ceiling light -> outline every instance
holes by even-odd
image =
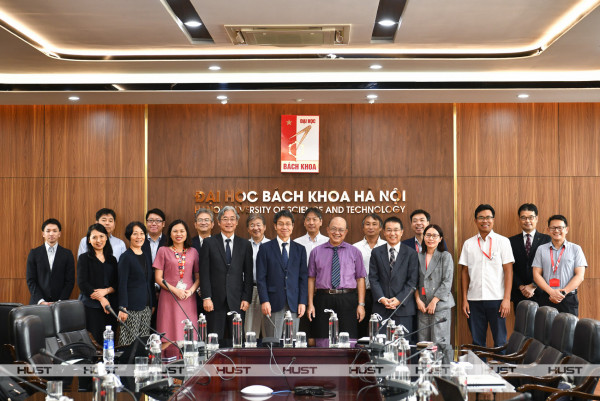
[[[221,95],[217,96],[217,99],[220,100],[227,100],[228,98],[228,97],[224,95]]]
[[[516,96],[520,99],[525,99],[529,98],[529,95],[525,93],[521,93],[523,94],[519,94]]]
[[[202,23],[198,21],[191,20],[184,23],[187,27],[196,28],[202,26]]]
[[[295,99],[296,102],[301,102],[305,100],[301,98],[300,98]]]
[[[221,104],[227,104],[228,102],[228,100],[224,99],[225,100],[221,100]]]
[[[369,67],[369,68],[373,70],[377,70],[382,69],[382,66],[378,64],[374,64]]]
[[[77,96],[71,96],[67,99],[71,101],[77,101],[81,99]]]
[[[384,19],[386,20],[382,20],[378,21],[378,24],[382,26],[389,27],[394,26],[396,23],[397,22],[389,19]]]
[[[221,69],[221,67],[216,65],[212,65],[214,66],[209,66],[208,69],[213,71],[217,71]]]
[[[375,103],[375,100],[373,99],[371,99],[367,102],[370,104],[371,104]]]
[[[374,99],[378,98],[378,95],[374,94],[370,94],[365,97],[368,99]]]

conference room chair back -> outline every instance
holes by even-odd
[[[529,364],[534,363],[549,344],[552,331],[553,324],[556,317],[559,313],[557,309],[549,306],[539,307],[535,316],[534,333],[532,342],[530,343],[524,356],[520,363]]]
[[[19,303],[0,303],[0,327],[3,329],[0,329],[0,364],[8,364],[13,362],[15,357],[14,352],[14,344],[11,337],[10,330],[11,326],[9,322],[9,314],[11,310],[23,305]]]
[[[77,300],[66,300],[55,303],[51,306],[55,328],[59,342],[63,346],[80,343],[86,344],[100,351],[101,347],[93,341],[86,327],[86,322],[85,309],[83,303]]]
[[[55,329],[54,320],[51,308],[51,306],[45,305],[25,305],[13,309],[9,314],[9,327],[12,327],[12,334],[14,339],[17,339],[15,332],[16,321],[23,317],[33,315],[38,316],[42,323],[41,334],[46,342],[44,347],[49,353],[54,354],[60,347]]]
[[[20,317],[14,321],[15,346],[17,361],[27,363],[32,365],[43,364],[53,364],[53,359],[40,353],[41,349],[45,348],[46,344],[42,319],[36,315],[28,315]]]

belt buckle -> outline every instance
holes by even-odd
[[[342,291],[338,289],[329,289],[329,294],[331,295],[335,295],[340,293]]]

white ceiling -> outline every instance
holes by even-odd
[[[378,93],[377,102],[511,102],[600,101],[600,28],[599,0],[409,0],[393,43],[370,43],[379,0],[191,0],[214,40],[212,44],[193,44],[166,5],[160,0],[0,0],[0,19],[6,27],[37,42],[37,49],[6,30],[0,29],[0,98],[0,104],[67,104],[64,85],[107,84],[148,84],[147,90],[122,91],[76,87],[81,103],[217,103],[216,94],[227,94],[230,103],[291,103],[301,98],[306,103],[364,103],[366,94]],[[327,47],[279,47],[237,46],[230,44],[224,25],[350,25],[349,45]],[[541,50],[536,56],[510,58],[505,55],[532,51]],[[523,92],[531,94],[527,100],[517,100],[516,95]],[[63,59],[50,58],[44,52],[58,53]],[[116,54],[122,61],[101,61]],[[221,71],[208,71],[210,65],[220,65]],[[373,64],[382,65],[380,71],[368,69]],[[94,61],[72,61],[87,57],[98,58]],[[58,84],[62,87],[40,87],[39,84]],[[195,84],[184,89],[171,84]],[[336,60],[323,57],[335,52]],[[295,54],[313,58],[297,59]]]

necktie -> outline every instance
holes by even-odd
[[[53,264],[55,258],[55,254],[54,249],[53,247],[49,247],[48,250],[48,255],[50,270],[52,270]]]
[[[529,256],[531,248],[532,243],[531,242],[531,236],[530,234],[526,234],[526,241],[525,248],[527,255],[528,256]]]
[[[231,239],[226,239],[226,262],[229,266],[231,264],[232,256],[231,249],[230,245]]]
[[[390,248],[390,260],[389,258],[390,264],[390,269],[393,269],[395,261],[395,250],[394,248]]]
[[[340,265],[338,253],[338,247],[333,247],[332,267],[331,276],[332,287],[335,289],[340,285]]]
[[[287,265],[289,259],[288,254],[286,247],[289,244],[287,243],[282,243],[282,257],[284,266],[288,266]]]

